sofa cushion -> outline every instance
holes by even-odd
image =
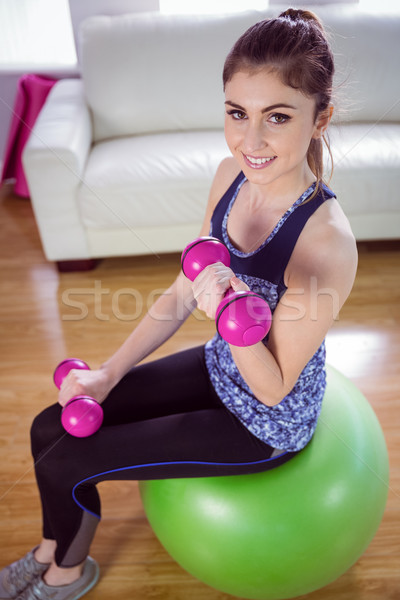
[[[223,124],[223,101],[222,70],[225,57],[238,36],[243,32],[244,24],[251,25],[255,18],[252,11],[247,17],[233,16],[212,16],[164,15],[156,13],[135,14],[109,17],[103,16],[91,17],[82,24],[80,38],[82,74],[88,102],[94,116],[94,137],[96,141],[112,137],[144,133],[221,128]]]
[[[352,121],[392,122],[400,120],[400,79],[396,71],[394,56],[400,56],[400,14],[396,8],[391,12],[363,12],[361,7],[345,6],[316,7],[316,12],[321,18],[327,29],[335,59],[334,103],[338,105],[341,120]]]
[[[400,124],[388,123],[346,123],[339,127],[332,127],[330,131],[330,137],[334,162],[334,168],[332,180],[330,184],[337,196],[347,216],[380,213],[398,213],[399,209],[400,137]]]
[[[213,176],[220,161],[229,154],[222,132],[208,131],[149,135],[105,141],[95,145],[90,155],[83,182],[78,190],[78,202],[84,225],[92,229],[130,228],[201,222]],[[334,170],[331,185],[348,216],[370,213],[398,211],[398,174],[400,170],[400,124],[345,123],[331,128],[331,143],[334,160]]]
[[[78,202],[84,225],[91,229],[133,228],[137,227],[178,225],[189,223],[198,223],[202,221],[211,183],[219,162],[229,154],[222,131],[206,131],[159,134],[110,140],[96,144],[93,148],[89,158],[83,181],[78,191]]]

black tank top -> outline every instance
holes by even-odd
[[[286,289],[284,282],[284,273],[300,234],[311,215],[328,199],[336,196],[326,185],[321,184],[317,193],[311,201],[304,203],[314,190],[315,184],[308,188],[300,198],[289,208],[276,225],[271,233],[254,252],[245,253],[234,247],[229,238],[227,231],[227,221],[231,210],[241,187],[246,180],[242,171],[230,186],[217,205],[212,216],[210,235],[218,238],[226,244],[231,256],[231,268],[237,275],[244,274],[261,280],[265,280],[277,286],[278,300]]]

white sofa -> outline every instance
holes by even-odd
[[[178,251],[198,234],[212,179],[220,159],[229,154],[223,135],[224,110],[221,77],[224,58],[237,37],[254,22],[279,13],[278,7],[260,12],[249,12],[228,16],[170,16],[153,13],[90,18],[83,23],[80,36],[81,78],[60,80],[53,88],[24,150],[23,162],[36,218],[46,257],[53,262],[113,256]],[[359,240],[400,237],[400,85],[399,68],[400,46],[400,13],[374,15],[363,12],[355,5],[315,8],[330,32],[337,65],[336,85],[340,88],[341,121],[332,127],[331,138],[336,165],[331,185],[336,192]]]

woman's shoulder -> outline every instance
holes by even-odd
[[[200,235],[208,235],[209,233],[211,219],[215,208],[222,197],[238,176],[240,172],[240,168],[238,167],[237,163],[233,157],[227,157],[221,161],[218,167],[211,186],[205,215]]]
[[[236,179],[240,173],[240,169],[236,160],[232,157],[227,157],[221,161],[217,169],[210,191],[210,201],[215,205],[221,198]]]
[[[310,220],[309,227],[309,233],[313,232],[317,241],[320,240],[321,244],[325,239],[328,246],[334,247],[337,251],[339,247],[343,247],[348,251],[352,248],[356,248],[354,235],[351,228],[349,221],[335,195],[334,196],[322,204],[319,210],[315,211]]]
[[[348,279],[351,285],[354,279],[358,261],[358,255],[356,241],[347,217],[336,198],[331,198],[320,206],[308,220],[294,250],[289,267],[291,271],[297,270],[308,271],[308,274],[313,274],[323,280],[328,280],[332,277],[336,279],[338,272],[343,280]]]

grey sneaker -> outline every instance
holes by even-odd
[[[37,547],[34,548],[34,549],[27,553],[24,557],[8,566],[0,571],[0,600],[5,600],[14,599],[38,576],[44,573],[48,568],[50,564],[39,563],[34,557],[34,553]]]
[[[60,586],[50,586],[45,583],[41,575],[37,576],[33,583],[24,590],[17,598],[17,600],[77,600],[85,594],[97,583],[99,576],[99,568],[97,562],[90,557],[87,557],[81,577],[71,584]]]

